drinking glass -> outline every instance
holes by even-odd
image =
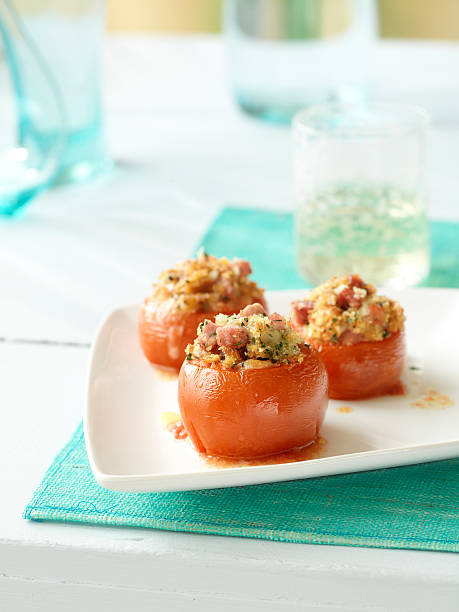
[[[295,234],[297,263],[300,274],[309,284],[316,285],[336,275],[359,274],[367,281],[383,287],[400,288],[417,284],[428,275],[430,263],[430,256],[426,188],[425,145],[428,116],[421,108],[405,105],[373,104],[364,106],[328,104],[303,110],[295,115],[293,123],[294,170],[296,208],[295,217]]]
[[[371,54],[376,36],[376,13],[375,0],[226,0],[224,18],[229,74],[234,95],[238,104],[246,113],[269,121],[290,124],[293,114],[305,106],[326,102],[353,102],[367,99],[371,66]]]

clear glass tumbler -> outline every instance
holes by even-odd
[[[293,123],[295,197],[296,201],[295,234],[298,269],[302,277],[313,286],[333,276],[358,273],[367,281],[383,287],[398,288],[415,285],[426,277],[429,271],[430,257],[426,191],[425,142],[428,116],[421,108],[403,105],[385,105],[351,106],[329,104],[303,110],[296,114]]]

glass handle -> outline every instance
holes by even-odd
[[[44,59],[38,46],[28,32],[12,0],[1,0],[0,5],[0,31],[15,99],[16,109],[17,139],[15,143],[5,142],[0,133],[0,213],[12,214],[24,204],[53,181],[59,166],[60,159],[66,144],[66,113],[61,93],[50,67]],[[0,129],[1,134],[8,130]],[[52,122],[52,130],[48,129]]]

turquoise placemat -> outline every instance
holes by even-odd
[[[25,512],[24,517],[39,520],[69,521],[107,525],[155,528],[208,534],[251,537],[290,542],[418,549],[459,552],[459,459],[362,473],[237,488],[153,494],[124,494],[107,491],[96,484],[90,469],[85,448],[83,431],[81,425],[68,444],[55,459]]]
[[[289,542],[433,550],[459,552],[459,458],[425,464],[360,473],[246,487],[200,491],[150,494],[127,494],[111,492],[97,485],[91,473],[85,447],[82,425],[54,460],[24,513],[26,519],[65,521],[106,525],[153,528],[209,534],[250,537]],[[270,289],[299,287],[301,283],[294,270],[291,215],[228,208],[223,210],[201,242],[208,252],[218,255],[248,257],[252,262],[257,280]],[[459,225],[434,223],[432,227],[434,263],[430,284],[458,286]]]

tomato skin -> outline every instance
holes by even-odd
[[[229,309],[216,312],[185,312],[177,310],[168,302],[160,302],[147,298],[140,309],[138,327],[140,343],[145,356],[152,364],[166,369],[179,371],[185,356],[185,347],[195,339],[198,325],[205,319],[212,319],[220,313],[231,315],[253,302],[241,299],[239,303],[233,301]],[[264,299],[259,302],[266,306]]]
[[[212,367],[207,364],[185,361],[180,371],[178,398],[182,418],[192,442],[198,451],[213,456],[239,458],[254,458],[278,453],[305,446],[316,439],[323,421],[328,403],[328,378],[322,361],[316,350],[306,350],[303,363],[287,364],[260,369],[229,370],[220,366]]]
[[[362,342],[352,345],[324,344],[314,341],[309,341],[320,352],[329,376],[329,395],[330,399],[355,400],[388,394],[399,385],[403,369],[405,356],[405,334],[402,330],[380,341]]]
[[[184,313],[173,309],[165,302],[152,305],[150,301],[146,300],[140,310],[138,326],[140,343],[146,358],[153,364],[168,369],[179,370],[185,356],[186,345],[196,337],[196,330],[200,322],[210,315],[203,313],[188,312]]]

